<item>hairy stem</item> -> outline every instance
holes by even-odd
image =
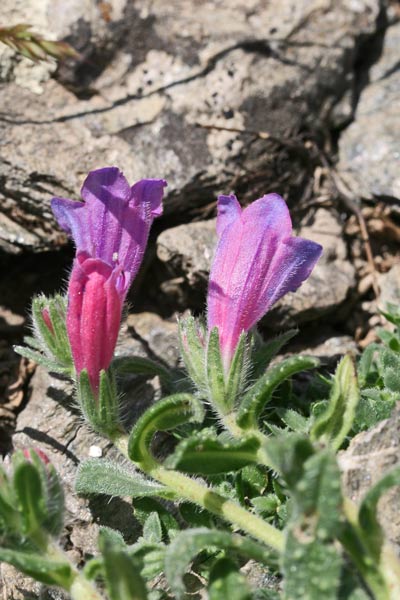
[[[170,470],[150,460],[148,464],[136,464],[139,468],[156,480],[165,485],[173,491],[181,498],[192,502],[236,526],[253,537],[279,552],[283,552],[284,540],[282,532],[234,502],[222,496],[203,483],[175,470]],[[119,448],[127,457],[127,439],[122,437],[114,441]]]
[[[214,514],[228,521],[274,549],[280,552],[283,550],[283,536],[281,532],[261,519],[234,502],[227,499],[195,480],[177,471],[165,469],[163,466],[158,465],[150,470],[149,474],[155,479],[174,490],[180,496],[185,498],[205,508]]]

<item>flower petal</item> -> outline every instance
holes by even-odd
[[[235,195],[232,194],[227,196],[225,195],[220,195],[218,198],[217,207],[218,211],[216,228],[218,236],[220,237],[225,229],[227,227],[233,223],[237,218],[240,218],[242,211],[241,207]]]
[[[167,186],[167,182],[162,179],[143,179],[134,184],[131,189],[131,196],[133,199],[134,205],[141,209],[144,209],[145,213],[149,212],[153,218],[161,215],[163,211],[162,203],[163,195],[163,188]]]
[[[260,299],[260,305],[264,306],[268,306],[267,310],[286,293],[296,291],[301,284],[308,278],[315,265],[322,253],[323,249],[321,245],[310,240],[298,237],[291,237],[284,241],[276,254],[269,270],[270,277],[265,281]]]
[[[82,187],[81,194],[85,202],[76,202],[59,198],[53,199],[52,206],[54,213],[60,224],[74,239],[78,253],[84,252],[93,258],[99,258],[111,266],[119,265],[126,273],[124,287],[121,293],[126,293],[140,266],[147,243],[149,231],[154,218],[162,212],[163,189],[167,183],[163,180],[155,179],[145,179],[138,182],[131,188],[120,170],[114,166],[93,171],[87,177]]]
[[[67,199],[59,198],[52,198],[51,207],[53,212],[60,226],[68,235],[74,239],[76,247],[81,250],[89,252],[91,244],[90,243],[90,234],[87,219],[87,214],[84,203]]]
[[[86,368],[93,391],[97,393],[99,382],[100,371],[108,368],[112,358],[118,335],[122,308],[122,302],[117,287],[118,272],[99,259],[87,258],[83,255],[79,255],[75,261],[69,282],[68,295],[67,326],[75,368],[78,374]]]
[[[217,325],[219,329],[221,346],[225,362],[229,363],[242,332],[250,330],[256,323],[282,295],[297,288],[309,275],[321,253],[321,247],[313,242],[291,237],[292,229],[289,211],[283,199],[276,194],[269,194],[251,204],[239,216],[227,218],[228,224],[220,228],[221,232],[211,271],[208,298],[208,327],[210,332]]]

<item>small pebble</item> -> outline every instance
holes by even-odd
[[[92,445],[89,449],[89,456],[94,458],[98,458],[102,457],[102,448],[96,445]]]

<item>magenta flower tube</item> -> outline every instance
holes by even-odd
[[[255,201],[243,210],[234,195],[218,197],[217,233],[219,238],[210,274],[207,305],[208,311],[208,330],[218,327],[221,350],[225,368],[228,369],[242,332],[248,332],[262,317],[278,299],[288,292],[294,291],[307,279],[321,254],[322,248],[319,244],[299,237],[292,237],[292,224],[287,206],[283,198],[276,194],[269,194]]]
[[[59,224],[74,240],[78,253],[85,253],[88,257],[100,259],[111,266],[120,266],[124,274],[124,280],[120,282],[122,295],[124,298],[139,269],[147,243],[150,228],[154,218],[162,214],[162,204],[163,192],[166,182],[160,179],[144,179],[130,186],[121,171],[115,167],[107,167],[90,172],[82,187],[81,193],[84,203],[61,198],[52,198],[52,210]]]
[[[68,287],[67,329],[75,368],[78,376],[83,369],[87,370],[89,379],[93,394],[98,395],[100,371],[107,370],[112,359],[119,331],[123,301],[120,294],[119,285],[122,276],[120,268],[114,269],[99,258],[87,258],[84,253],[80,253],[75,259]]]

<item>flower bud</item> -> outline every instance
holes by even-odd
[[[108,369],[112,359],[119,331],[122,309],[122,301],[118,287],[118,282],[122,275],[120,269],[112,267],[100,259],[87,258],[84,253],[80,253],[75,260],[69,283],[68,294],[67,327],[75,368],[78,378],[81,372],[86,369],[93,394],[98,395],[100,372]]]

